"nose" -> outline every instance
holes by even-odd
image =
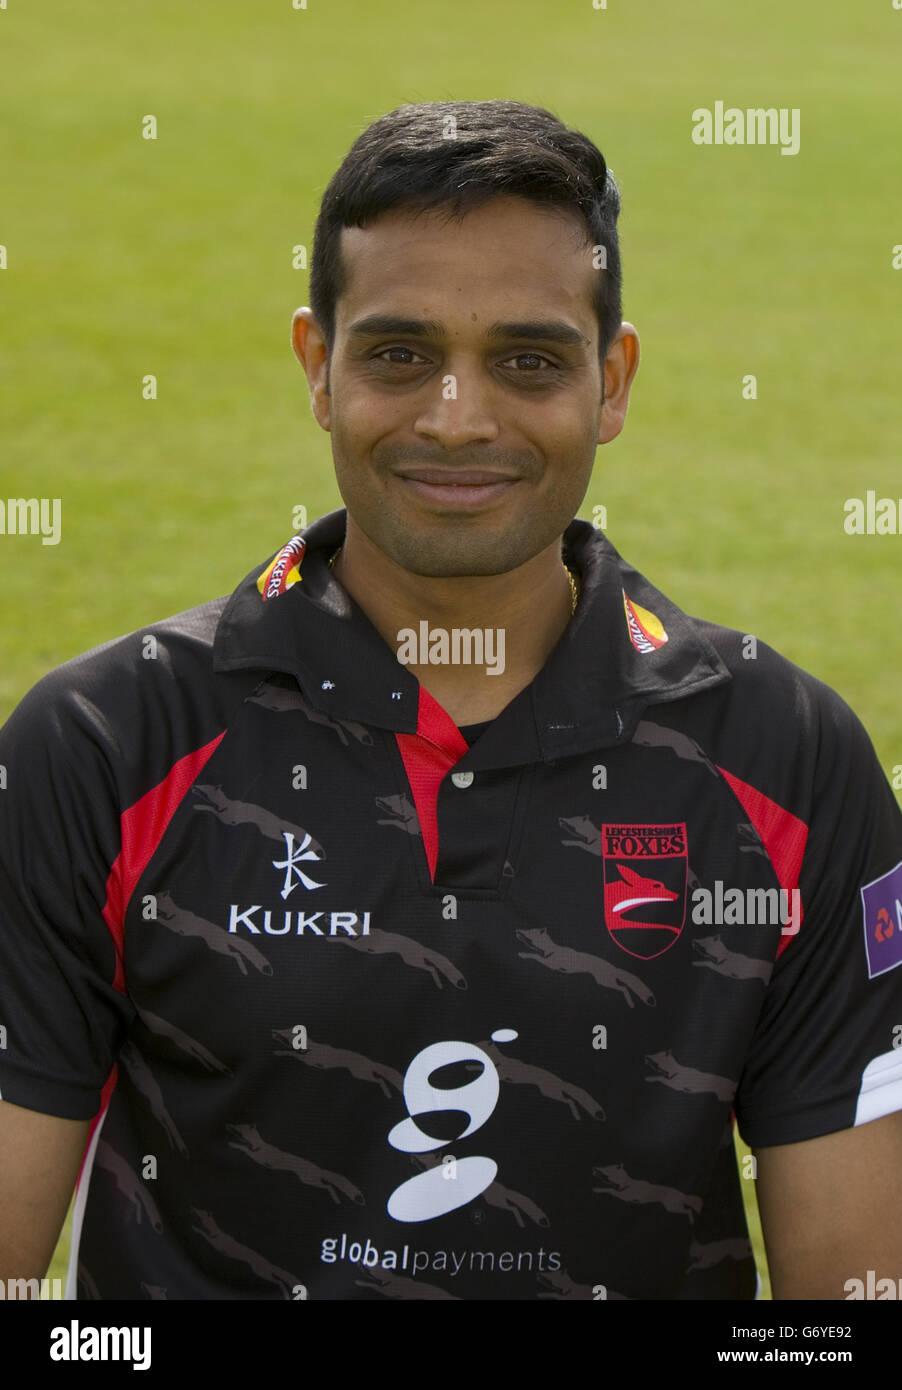
[[[482,370],[449,363],[447,369],[429,384],[429,395],[414,423],[414,430],[421,437],[433,440],[449,451],[477,442],[485,443],[496,440],[501,432],[501,425],[497,414],[493,384]]]

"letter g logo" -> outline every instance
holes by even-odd
[[[405,1153],[427,1153],[444,1147],[450,1141],[432,1136],[421,1127],[420,1121],[433,1112],[462,1111],[469,1121],[457,1140],[469,1136],[482,1126],[492,1114],[498,1101],[500,1086],[497,1070],[491,1058],[476,1045],[459,1041],[444,1041],[427,1046],[413,1058],[404,1077],[403,1092],[409,1117],[393,1127],[388,1136],[391,1146]],[[457,1209],[479,1196],[495,1179],[498,1165],[489,1157],[472,1156],[457,1159],[455,1180],[448,1181],[440,1165],[415,1176],[397,1187],[388,1199],[387,1211],[394,1220],[408,1222],[429,1220]],[[440,1088],[431,1085],[430,1078],[438,1069],[464,1061],[477,1061],[483,1069],[476,1078],[458,1087]],[[511,1041],[518,1035],[507,1028],[493,1033],[493,1042]]]

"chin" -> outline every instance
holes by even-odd
[[[498,516],[494,518],[471,516],[422,517],[369,510],[362,523],[359,514],[354,514],[355,522],[376,548],[402,569],[425,578],[486,577],[507,573],[524,564],[550,545],[570,521],[571,515],[555,530],[549,528],[549,515],[543,516],[541,526],[531,525],[522,518],[511,517],[505,524]]]
[[[521,562],[510,554],[509,545],[504,545],[500,538],[467,536],[460,534],[418,534],[409,530],[402,535],[385,539],[384,552],[396,563],[409,572],[427,577],[444,578],[470,576],[486,576],[504,572]]]

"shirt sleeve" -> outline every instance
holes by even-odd
[[[752,1147],[791,1143],[861,1124],[902,1108],[902,813],[862,723],[839,696],[818,682],[806,734],[818,742],[806,817],[809,832],[799,877],[803,920],[777,959],[766,993],[734,1104],[742,1138]]]
[[[12,1104],[71,1119],[92,1119],[133,1012],[117,972],[116,948],[104,915],[109,875],[119,849],[119,813],[114,771],[117,748],[108,722],[92,697],[92,667],[79,658],[45,677],[25,698],[0,732],[0,1098]]]

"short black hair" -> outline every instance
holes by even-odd
[[[595,302],[600,331],[599,358],[602,362],[622,322],[622,281],[617,222],[620,209],[620,192],[601,152],[587,136],[571,129],[546,109],[510,100],[408,103],[375,120],[356,140],[324,192],[315,229],[309,290],[311,307],[331,353],[335,331],[335,305],[344,288],[339,238],[344,227],[365,227],[390,210],[405,208],[414,211],[447,207],[449,215],[458,218],[495,196],[519,196],[536,203],[572,209],[581,214],[587,228],[587,245],[605,247],[605,268],[599,271]]]

